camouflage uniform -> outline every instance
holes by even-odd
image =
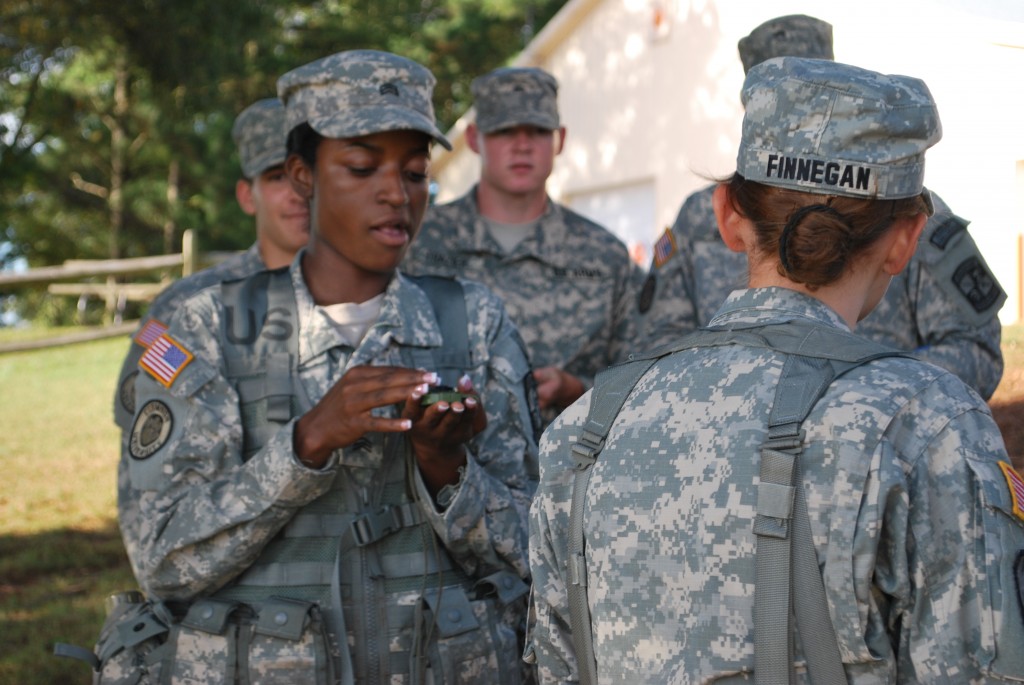
[[[1024,677],[1024,653],[1012,642],[1023,634],[1010,562],[1024,547],[1024,527],[1012,508],[1006,478],[998,464],[1008,461],[999,433],[985,404],[950,373],[908,359],[892,358],[869,363],[835,381],[803,425],[807,433],[801,458],[813,534],[850,683],[911,682],[983,683],[987,673]],[[617,418],[593,473],[587,504],[588,576],[600,682],[658,683],[737,682],[753,668],[754,515],[757,501],[758,453],[781,365],[780,354],[735,346],[685,351],[662,360],[639,382]],[[544,683],[576,682],[565,587],[566,535],[574,467],[570,452],[589,409],[589,393],[548,428],[541,444],[541,483],[531,515],[531,562],[537,623],[530,634]],[[798,317],[845,329],[834,312],[811,298],[780,288],[734,292],[712,323],[775,322]]]
[[[997,313],[1007,297],[988,268],[966,226],[935,193],[931,193],[936,213],[929,219],[913,259],[906,269],[894,278],[879,306],[857,326],[856,332],[868,338],[904,350],[954,372],[985,399],[990,398],[1002,377],[1001,326]],[[688,196],[667,236],[661,237],[668,258],[653,261],[640,302],[638,346],[650,349],[673,342],[699,326],[707,325],[731,291],[746,287],[747,255],[731,251],[720,238],[711,203],[714,185]]]
[[[383,294],[379,316],[355,348],[314,299],[303,276],[303,251],[287,271],[267,272],[201,292],[179,307],[167,332],[147,351],[137,386],[138,406],[129,441],[131,485],[142,517],[133,548],[143,590],[186,616],[174,623],[169,641],[175,651],[160,677],[212,682],[257,682],[310,682],[326,660],[318,641],[326,638],[336,678],[341,678],[351,657],[354,683],[413,683],[413,674],[425,670],[425,683],[521,682],[527,671],[520,659],[528,575],[526,519],[536,480],[536,420],[525,348],[499,299],[479,283],[460,282],[464,302],[445,304],[465,308],[469,366],[465,368],[487,414],[486,427],[466,444],[467,460],[458,483],[430,495],[404,433],[368,433],[348,447],[335,450],[323,469],[309,469],[298,459],[292,440],[297,417],[317,403],[355,366],[409,366],[409,358],[436,360],[450,352],[434,302],[419,285],[396,272]],[[367,125],[369,132],[415,129],[438,136],[428,94],[434,78],[420,65],[387,53],[349,50],[288,72],[278,83],[292,126],[307,122],[324,136],[345,138],[353,126]],[[281,368],[274,372],[274,358],[241,354],[247,313],[264,325],[256,340],[270,338],[281,310],[271,303],[282,286],[293,299],[288,339],[297,342],[284,367],[291,397],[280,429],[271,420]],[[375,408],[374,415],[398,418],[400,406]],[[290,634],[290,639],[270,647],[256,640]],[[349,99],[384,103],[359,109],[345,106]],[[239,288],[253,292],[249,301],[232,299]],[[288,607],[300,608],[294,622]]]
[[[490,235],[479,214],[474,191],[454,202],[429,209],[420,233],[404,261],[402,268],[410,273],[458,276],[479,281],[493,289],[501,298],[526,343],[533,367],[556,366],[582,379],[589,387],[596,372],[628,356],[635,333],[633,316],[637,274],[623,243],[605,229],[551,200],[532,237],[527,238],[508,254]],[[547,412],[544,417],[549,422],[556,413]]]
[[[804,325],[831,332],[849,331],[844,319],[820,299],[787,287],[760,287],[732,292],[709,325],[727,333],[753,328],[746,342],[683,348],[654,362],[625,398],[592,468],[582,510],[586,555],[582,571],[570,560],[568,532],[576,464],[572,447],[581,441],[593,392],[565,411],[546,431],[541,441],[541,483],[531,510],[530,550],[536,620],[528,635],[528,656],[536,659],[543,683],[576,683],[579,673],[567,595],[573,567],[583,575],[593,632],[593,650],[600,682],[658,683],[751,682],[755,674],[755,591],[760,548],[754,525],[763,497],[769,505],[780,502],[761,472],[771,408],[793,409],[801,387],[776,396],[786,355],[770,345],[757,346],[757,325],[779,325],[780,334]],[[853,368],[831,382],[803,421],[798,486],[806,495],[811,540],[824,585],[826,614],[836,633],[840,661],[849,683],[982,683],[1024,679],[1024,609],[1019,598],[1024,577],[1024,481],[1010,466],[999,432],[984,401],[952,373],[909,357],[882,357]],[[938,115],[927,87],[915,78],[883,75],[822,60],[780,58],[753,67],[744,86],[745,118],[736,171],[748,179],[813,195],[875,196],[881,199],[913,198],[923,193],[924,151],[941,136]],[[780,171],[779,158],[806,159],[807,175]],[[799,639],[794,653],[796,682],[809,682]],[[870,298],[875,279],[851,279],[855,297]],[[763,257],[765,267],[785,261],[785,243],[780,236],[780,257]],[[799,345],[801,355],[824,357],[827,351]],[[794,226],[794,211],[780,234]]]
[[[384,457],[384,436],[375,433],[336,454],[327,468],[313,471],[298,463],[292,444],[292,421],[246,462],[242,460],[243,424],[236,390],[226,377],[222,343],[208,332],[222,330],[224,310],[215,290],[205,291],[183,305],[173,320],[168,335],[196,356],[167,389],[146,373],[137,381],[140,409],[155,401],[168,407],[174,426],[166,444],[149,457],[131,460],[132,483],[140,495],[141,525],[133,549],[137,549],[141,583],[147,593],[165,599],[189,600],[213,593],[229,584],[254,563],[279,531],[337,485],[370,491]],[[421,481],[411,484],[418,490],[420,507],[442,546],[466,572],[481,578],[498,569],[510,569],[519,577],[527,578],[526,515],[534,485],[535,447],[523,382],[529,367],[515,331],[498,300],[483,287],[465,282],[471,353],[479,366],[468,371],[488,413],[488,428],[474,439],[461,483],[445,509],[435,509]],[[300,341],[299,376],[312,404],[355,365],[402,365],[401,346],[438,346],[439,333],[424,293],[403,277],[396,275],[386,293],[379,319],[355,351],[345,343],[332,323],[315,306],[303,281],[298,259],[291,270],[299,315]],[[388,601],[408,605],[419,593],[419,585]],[[410,635],[402,634],[389,648],[408,651]],[[353,618],[346,621],[350,630],[360,622]],[[389,408],[386,415],[397,416],[397,408]],[[520,613],[511,627],[517,629]]]
[[[429,209],[420,233],[402,265],[408,273],[458,276],[479,281],[491,287],[502,299],[527,344],[533,368],[555,366],[580,379],[588,388],[597,372],[626,357],[635,338],[634,299],[641,277],[624,244],[607,229],[548,199],[547,208],[533,233],[508,252],[492,237],[478,209],[476,187],[459,200]],[[540,69],[500,68],[473,81],[477,126],[484,134],[519,125],[529,125],[552,131],[559,127],[555,78]],[[545,411],[545,421],[553,419],[558,410]]]
[[[114,419],[122,433],[121,456],[118,468],[118,518],[129,557],[138,576],[134,561],[139,555],[130,547],[138,535],[127,529],[137,526],[139,513],[134,506],[138,496],[131,494],[128,476],[127,443],[135,409],[135,380],[139,372],[138,362],[152,340],[164,331],[172,315],[183,302],[195,293],[220,282],[244,277],[265,269],[257,242],[248,249],[214,266],[178,280],[171,284],[154,299],[141,320],[121,369],[114,399]],[[278,98],[267,98],[252,104],[239,114],[233,126],[232,135],[237,147],[244,176],[249,179],[255,179],[266,169],[283,163],[285,158],[284,109]]]
[[[880,305],[859,325],[856,332],[868,338],[920,356],[955,373],[988,400],[1002,376],[1001,327],[997,314],[1006,298],[961,220],[954,217],[943,201],[933,194],[936,214],[930,218],[911,264],[894,279]],[[713,185],[687,196],[672,227],[662,235],[639,301],[639,346],[650,349],[673,342],[696,327],[706,325],[732,290],[746,288],[747,270],[746,254],[731,252],[721,240],[712,207]],[[739,41],[738,49],[745,73],[758,63],[781,55],[833,59],[831,24],[805,15],[790,15],[768,20]]]

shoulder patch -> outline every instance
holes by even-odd
[[[677,250],[677,245],[673,234],[671,228],[666,228],[664,232],[654,246],[654,264],[655,268],[659,268],[668,261]]]
[[[169,407],[160,400],[151,400],[143,406],[136,417],[132,430],[129,445],[129,451],[132,458],[142,460],[151,456],[161,448],[168,441],[173,425],[173,419]]]
[[[168,330],[168,326],[156,319],[150,319],[133,337],[134,342],[144,348],[148,348],[155,340]]]
[[[968,223],[963,219],[954,215],[950,215],[947,219],[934,230],[929,237],[929,241],[941,250],[945,250],[950,240],[962,231],[966,230]]]
[[[135,394],[134,383],[139,371],[136,369],[128,373],[121,381],[118,391],[119,399],[123,408],[130,414],[134,414],[135,410]]]
[[[638,307],[639,313],[644,314],[648,311],[653,303],[657,283],[655,273],[652,271],[647,277],[644,282],[638,297]]]
[[[1021,477],[1011,464],[1004,462],[999,462],[998,464],[1006,479],[1012,502],[1012,513],[1020,519],[1024,521],[1024,478]]]
[[[984,312],[1000,300],[1002,293],[1002,289],[985,264],[977,256],[972,256],[963,260],[956,268],[952,276],[953,282],[957,289],[977,312]]]
[[[194,358],[193,354],[165,333],[155,339],[140,359],[139,366],[144,369],[165,387],[169,388],[180,373]]]

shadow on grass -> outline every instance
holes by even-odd
[[[100,530],[63,529],[33,534],[0,536],[0,622],[3,626],[3,642],[0,648],[0,683],[16,683],[20,685],[85,684],[91,682],[91,670],[82,662],[52,656],[54,642],[63,642],[91,648],[98,636],[104,613],[103,605],[105,597],[113,592],[136,587],[115,522]]]
[[[1007,450],[1013,464],[1018,470],[1024,473],[1024,397],[1013,401],[1003,402],[992,402],[990,406],[993,416],[1002,433]]]

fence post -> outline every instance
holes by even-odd
[[[196,249],[194,233],[193,229],[187,229],[183,232],[182,241],[182,277],[188,276],[194,273],[198,270],[198,253]]]

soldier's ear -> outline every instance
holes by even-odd
[[[747,252],[745,228],[746,218],[737,211],[730,198],[728,186],[720,183],[715,189],[712,200],[713,208],[718,225],[720,234],[727,247],[734,252]]]
[[[256,208],[253,196],[253,182],[243,178],[236,181],[236,199],[240,207],[245,214],[252,216],[256,214]]]
[[[923,213],[910,217],[904,217],[896,220],[890,231],[893,239],[887,251],[883,267],[889,275],[894,276],[902,271],[909,262],[916,250],[919,238],[927,221],[927,216]]]
[[[564,148],[567,132],[566,127],[562,126],[555,130],[555,154],[556,156],[561,153]]]
[[[479,130],[474,122],[467,125],[465,133],[465,139],[467,144],[474,153],[479,154],[480,150]]]
[[[306,200],[310,200],[313,196],[314,182],[314,172],[302,157],[296,153],[292,153],[287,158],[285,162],[285,170],[288,176],[293,189],[300,197]]]

